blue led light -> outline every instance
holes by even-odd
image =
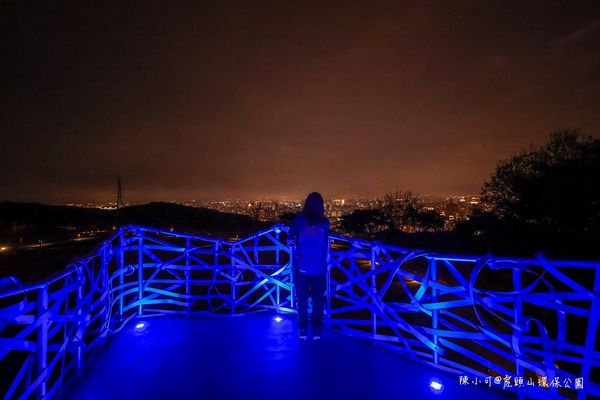
[[[277,322],[281,322],[283,319],[282,317],[278,316],[277,316],[273,319]]]
[[[140,329],[141,329],[145,327],[145,323],[144,322],[140,322],[136,324],[135,327],[135,328],[139,330]]]

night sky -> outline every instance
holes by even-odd
[[[530,145],[540,145],[552,129],[577,128],[597,137],[600,133],[600,1],[465,1],[315,2],[282,0],[273,2],[185,1],[94,2],[3,1],[0,6],[0,200],[55,202],[114,200],[117,176],[122,176],[126,202],[269,196],[302,196],[315,189],[328,198],[341,195],[379,196],[393,190],[411,190],[426,195],[477,193],[498,161]]]

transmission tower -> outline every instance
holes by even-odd
[[[117,199],[116,206],[118,210],[124,206],[123,198],[123,195],[121,179],[119,176],[117,183]]]

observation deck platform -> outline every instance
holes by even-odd
[[[90,255],[72,261],[63,272],[39,282],[25,285],[14,277],[0,278],[0,396],[5,399],[262,399],[473,399],[600,399],[600,265],[599,261],[549,260],[542,255],[526,259],[504,257],[437,254],[336,235],[330,235],[330,261],[327,272],[326,305],[326,335],[320,342],[299,342],[296,336],[296,309],[292,268],[293,250],[287,246],[287,227],[279,225],[233,241],[130,225],[119,228]],[[460,386],[461,375],[469,384]]]
[[[282,315],[279,323],[275,318],[277,314],[266,312],[246,316],[168,317],[151,318],[134,321],[111,339],[106,348],[90,365],[79,379],[63,389],[62,398],[67,400],[142,399],[257,399],[265,400],[304,399],[480,399],[493,400],[517,398],[514,393],[483,386],[459,386],[459,377],[404,358],[369,342],[329,331],[318,341],[300,341],[296,336],[296,316],[292,314]],[[428,384],[431,377],[437,377],[444,385],[444,391],[438,395],[431,392]],[[144,328],[135,328],[140,321],[144,322]]]

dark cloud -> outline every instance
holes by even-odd
[[[0,125],[3,134],[0,149],[0,199],[57,201],[113,199],[116,176],[122,176],[130,201],[302,194],[310,190],[321,190],[326,196],[356,194],[375,195],[398,189],[434,194],[477,192],[498,161],[531,144],[541,143],[551,129],[580,128],[596,136],[600,127],[600,3],[594,1],[464,2],[176,2],[151,1],[138,4],[122,2],[92,6],[78,2],[26,3],[5,1],[2,6]]]

